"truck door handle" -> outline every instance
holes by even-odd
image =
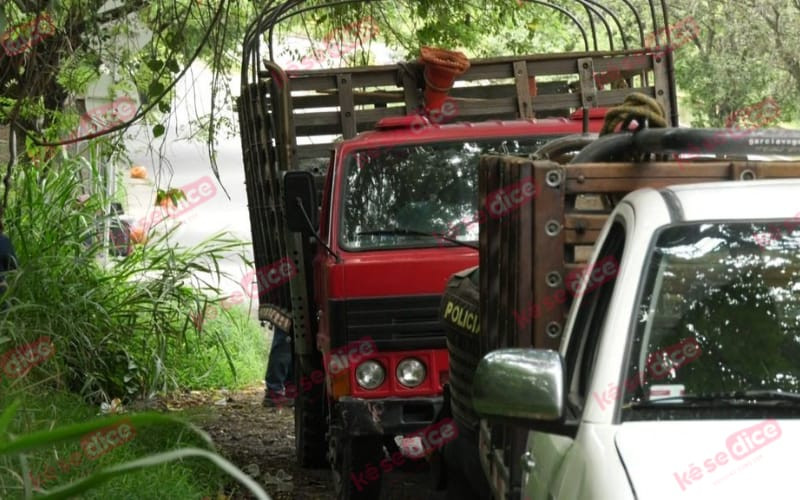
[[[521,458],[521,465],[523,472],[529,473],[535,468],[536,464],[534,457],[530,451],[526,451]]]

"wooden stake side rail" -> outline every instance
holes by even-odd
[[[670,113],[670,93],[673,86],[668,82],[664,58],[657,54],[644,54],[634,51],[584,52],[521,56],[472,60],[470,69],[458,79],[450,94],[457,109],[455,116],[445,118],[447,122],[462,121],[471,122],[564,116],[581,107],[611,107],[622,103],[628,94],[635,91],[656,97]],[[424,84],[423,67],[418,61],[393,65],[317,70],[288,71],[292,105],[293,127],[289,135],[293,138],[295,155],[298,160],[326,158],[332,145],[331,137],[351,138],[358,133],[374,129],[376,123],[382,118],[407,115],[420,109]],[[638,74],[631,82],[633,88],[611,89],[608,84],[596,90],[594,74],[608,72],[615,73],[621,70],[625,75]],[[531,95],[529,80],[536,77],[537,95]],[[266,83],[272,78],[269,71],[262,71],[259,78]]]
[[[481,330],[481,349],[483,353],[506,347],[558,348],[572,296],[566,287],[570,275],[583,267],[587,255],[577,256],[576,248],[594,245],[615,201],[630,191],[647,187],[657,189],[672,185],[731,180],[800,178],[800,162],[704,161],[633,163],[559,164],[547,161],[533,161],[522,158],[486,155],[481,158],[479,173],[480,204],[485,204],[488,194],[531,177],[538,189],[534,200],[495,218],[488,218],[480,227]],[[606,209],[580,210],[567,200],[575,200],[577,195],[595,196],[605,200]]]

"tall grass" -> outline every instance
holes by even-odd
[[[268,499],[268,495],[240,470],[216,454],[210,439],[203,431],[174,417],[150,413],[117,417],[94,418],[91,409],[81,405],[76,397],[65,393],[44,395],[40,391],[32,390],[22,410],[18,401],[5,408],[0,416],[0,498],[32,498],[34,490],[42,493],[35,498],[48,499],[73,498],[98,499],[118,498],[154,499],[168,498],[185,499],[216,498],[224,479],[223,472],[245,485],[257,498]],[[104,455],[92,456],[82,442],[100,429],[106,430],[121,422],[127,423],[133,431],[130,439],[110,447]]]
[[[30,478],[50,466],[61,465],[81,449],[80,438],[109,424],[110,420],[97,419],[99,404],[117,397],[128,400],[179,387],[231,385],[262,377],[266,348],[262,332],[243,311],[228,311],[197,329],[190,318],[217,301],[208,299],[208,294],[219,294],[214,277],[219,278],[221,257],[241,251],[243,243],[220,233],[188,249],[176,245],[173,228],[165,223],[151,232],[149,242],[123,258],[107,258],[101,233],[110,216],[102,185],[83,185],[76,172],[83,170],[89,179],[103,179],[93,162],[64,156],[38,166],[23,163],[15,169],[4,225],[16,248],[19,269],[6,274],[8,288],[0,298],[0,366],[3,354],[45,336],[54,344],[55,354],[34,362],[31,371],[16,377],[0,372],[0,498],[31,498],[35,489]],[[204,433],[174,418],[152,414],[127,416],[137,427],[137,438],[95,461],[84,462],[58,475],[37,498],[198,498],[218,492],[225,472],[260,498],[269,498],[251,479],[216,453]],[[87,191],[95,194],[81,202],[79,195]]]
[[[265,332],[244,308],[235,307],[227,309],[215,302],[211,302],[206,305],[205,312],[206,317],[199,329],[189,330],[186,336],[191,336],[192,340],[187,348],[193,352],[178,359],[175,367],[177,383],[183,387],[203,388],[222,387],[231,389],[244,387],[263,380],[265,371],[268,348]],[[235,372],[230,369],[226,353],[214,346],[220,341],[224,342],[227,352],[235,364]]]
[[[19,269],[8,276],[9,287],[0,316],[0,352],[43,336],[50,337],[56,348],[56,357],[34,368],[34,375],[48,383],[82,394],[89,401],[107,401],[115,397],[145,397],[177,387],[188,378],[177,376],[176,366],[200,368],[211,359],[224,359],[230,373],[236,377],[236,366],[227,345],[228,338],[218,329],[196,330],[189,317],[207,302],[203,290],[212,292],[217,289],[208,277],[220,274],[219,262],[223,255],[241,250],[243,243],[219,233],[191,248],[181,248],[174,241],[175,228],[163,223],[152,231],[148,243],[137,247],[130,256],[105,262],[100,228],[108,217],[107,200],[100,186],[90,186],[94,194],[82,204],[77,198],[84,188],[76,175],[80,168],[89,171],[91,179],[102,179],[96,168],[83,159],[64,157],[39,169],[24,165],[16,169],[6,220],[7,232],[16,246]],[[11,384],[11,392],[23,386]]]

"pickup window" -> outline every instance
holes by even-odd
[[[343,208],[341,212],[341,247],[351,250],[442,246],[440,234],[463,241],[478,241],[478,222],[484,215],[478,208],[477,168],[480,154],[502,153],[520,155],[532,153],[557,136],[539,136],[533,137],[416,144],[359,151],[348,156],[345,160]]]
[[[661,230],[651,251],[634,321],[634,337],[624,385],[623,407],[674,410],[678,408],[720,408],[720,403],[757,402],[767,395],[784,402],[800,392],[800,232],[793,220],[769,223],[696,223],[671,226]]]
[[[591,376],[596,360],[600,334],[616,283],[616,276],[611,276],[598,286],[590,287],[591,281],[587,285],[586,292],[580,300],[567,355],[567,369],[571,377],[570,382],[571,389],[569,398],[574,406],[581,407],[587,395]],[[621,221],[615,221],[610,229],[596,260],[600,262],[611,260],[618,264],[622,259],[625,242],[625,227]],[[589,281],[593,269],[587,268]]]

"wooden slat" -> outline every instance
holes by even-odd
[[[393,65],[390,69],[367,72],[357,71],[359,68],[346,68],[352,79],[352,86],[356,88],[365,87],[390,86],[397,86],[398,69]],[[300,75],[293,72],[289,72],[292,89],[294,91],[310,91],[337,90],[337,75],[342,70],[338,70],[335,74],[326,74],[323,72],[306,75]]]
[[[449,94],[451,98],[486,99],[511,98],[516,96],[516,90],[514,85],[506,84],[462,87],[454,87]],[[354,105],[397,105],[404,106],[407,98],[403,90],[378,89],[367,91],[354,91]],[[307,94],[297,95],[296,91],[292,98],[293,111],[297,112],[307,109],[338,107],[338,101],[337,92],[330,90],[311,95]],[[555,82],[542,82],[538,84],[539,95],[566,94],[569,89],[566,81],[559,81]],[[419,102],[417,98],[417,104],[412,104],[412,112],[417,109]]]
[[[567,229],[565,232],[565,242],[568,244],[594,244],[600,234],[601,230],[594,230],[578,231],[574,229]]]
[[[339,118],[343,138],[348,139],[354,137],[357,133],[355,108],[353,100],[353,96],[351,75],[346,73],[337,75],[337,81],[339,100]]]
[[[516,96],[504,99],[478,100],[454,99],[458,110],[457,121],[467,121],[506,120],[518,118],[518,108]],[[326,111],[309,113],[295,113],[294,118],[297,136],[334,135],[339,133],[340,114],[336,111]],[[575,109],[580,106],[579,94],[560,94],[544,96],[540,95],[532,98],[533,108],[539,111]],[[391,107],[357,111],[357,132],[371,130],[380,119],[392,116],[404,116],[404,110],[400,107]],[[607,107],[620,104],[631,89],[618,90],[601,92],[597,94],[598,105]],[[652,90],[634,89],[646,93],[652,94]]]
[[[566,213],[564,217],[564,224],[566,228],[575,230],[586,229],[586,230],[593,229],[601,229],[603,226],[607,218],[607,214],[590,214]]]
[[[296,157],[300,160],[315,158],[320,158],[329,156],[331,150],[334,146],[334,143],[325,143],[323,144],[301,145],[297,147]]]
[[[630,55],[624,56],[603,58],[597,57],[592,57],[592,63],[596,72],[600,73],[610,71],[639,72],[653,69],[653,61],[650,55],[639,54],[641,55]]]
[[[337,107],[339,102],[338,93],[333,91],[325,91],[327,92],[310,95],[293,95],[292,100],[293,109],[296,112],[307,109]],[[404,105],[404,95],[402,91],[394,91],[381,90],[372,92],[354,91],[353,100],[355,105],[387,105],[391,104]]]

